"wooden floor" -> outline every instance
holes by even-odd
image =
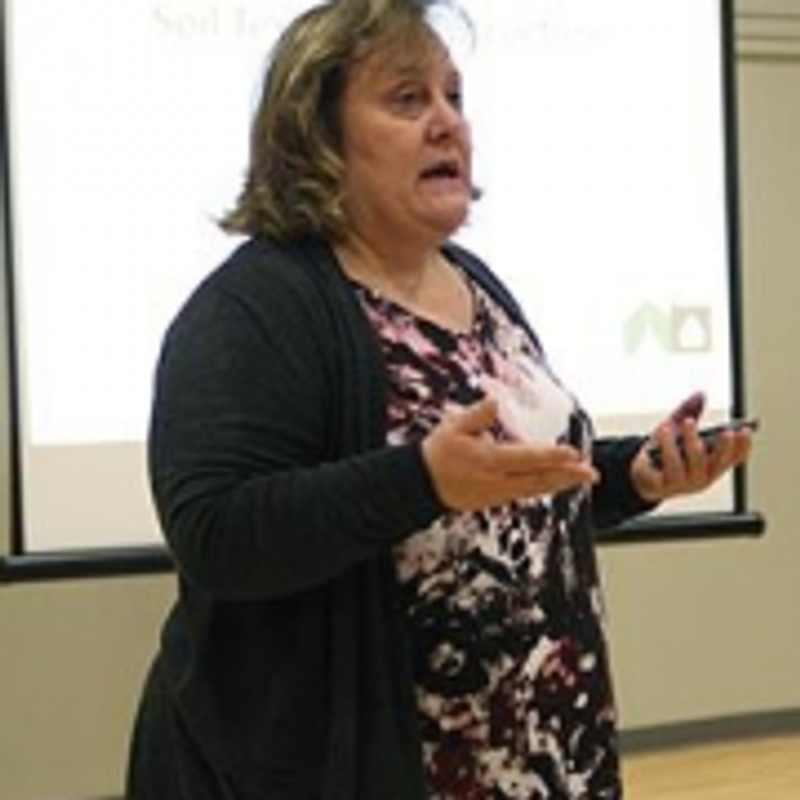
[[[643,754],[629,755],[625,760],[626,800],[800,800],[800,734],[775,738],[749,739],[738,742],[688,747]]]

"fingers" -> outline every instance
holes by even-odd
[[[494,401],[486,399],[445,418],[423,442],[423,454],[440,498],[448,507],[457,510],[472,510],[496,505],[522,498],[554,493],[572,487],[597,480],[597,473],[585,457],[573,447],[502,442],[488,435],[497,420],[498,409]]]
[[[508,473],[500,473],[493,476],[497,494],[491,504],[495,504],[523,498],[554,494],[584,484],[594,484],[599,478],[597,471],[587,462],[579,461],[559,466],[550,467],[542,466],[528,472]]]
[[[499,408],[497,402],[490,398],[485,398],[448,416],[441,425],[450,428],[452,434],[483,440],[483,455],[487,469],[512,474],[522,474],[535,470],[555,468],[580,461],[582,456],[575,448],[565,445],[532,446],[522,442],[510,442],[500,443],[483,435],[490,433],[499,419]]]
[[[687,484],[691,486],[702,484],[707,479],[708,465],[708,452],[705,445],[697,433],[697,423],[693,418],[689,417],[683,420],[672,430],[662,430],[662,443],[666,440],[669,453],[664,460],[664,473],[668,483],[677,486],[681,484]]]
[[[566,445],[533,445],[525,443],[486,441],[484,451],[485,465],[489,470],[511,476],[521,476],[534,472],[549,470],[569,469],[583,465],[585,461],[581,453],[574,448]]]
[[[752,442],[752,432],[748,429],[724,429],[710,441],[701,437],[695,418],[686,417],[679,423],[669,421],[662,424],[651,437],[658,450],[660,458],[658,465],[654,466],[650,457],[637,458],[633,466],[633,478],[639,492],[648,500],[661,500],[678,495],[695,493],[704,490],[726,472],[745,462],[749,455]]]
[[[678,429],[681,445],[676,449],[690,475],[706,476],[713,480],[721,473],[743,462],[749,454],[752,442],[752,431],[748,428],[723,428],[713,433],[713,438],[701,436],[696,422],[692,420],[685,420]]]
[[[709,455],[709,465],[713,474],[720,474],[733,467],[738,466],[746,461],[751,451],[753,434],[751,429],[745,427],[738,430],[726,430],[716,437]]]

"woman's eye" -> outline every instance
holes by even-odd
[[[409,118],[416,118],[423,114],[430,105],[438,101],[439,94],[430,90],[423,86],[409,86],[399,88],[389,95],[389,105],[396,114]],[[452,109],[459,113],[463,112],[463,95],[460,87],[455,87],[443,91],[441,97]]]
[[[461,89],[455,89],[447,92],[448,101],[453,108],[458,111],[463,111],[464,103],[463,93]]]
[[[392,97],[392,105],[398,112],[405,116],[411,116],[419,114],[423,109],[425,102],[425,94],[420,90],[411,88],[397,91]]]

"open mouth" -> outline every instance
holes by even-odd
[[[421,177],[426,180],[434,179],[435,180],[458,180],[462,178],[462,171],[458,162],[454,160],[442,160],[424,169],[421,174]]]

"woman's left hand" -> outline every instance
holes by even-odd
[[[704,442],[699,435],[696,419],[690,417],[679,420],[670,419],[659,426],[645,443],[632,462],[631,475],[635,487],[643,499],[650,502],[658,502],[672,497],[700,492],[708,487],[729,470],[745,462],[748,457],[752,443],[752,432],[749,428],[725,429],[709,442]],[[654,464],[650,451],[655,446],[660,452],[659,465]]]

